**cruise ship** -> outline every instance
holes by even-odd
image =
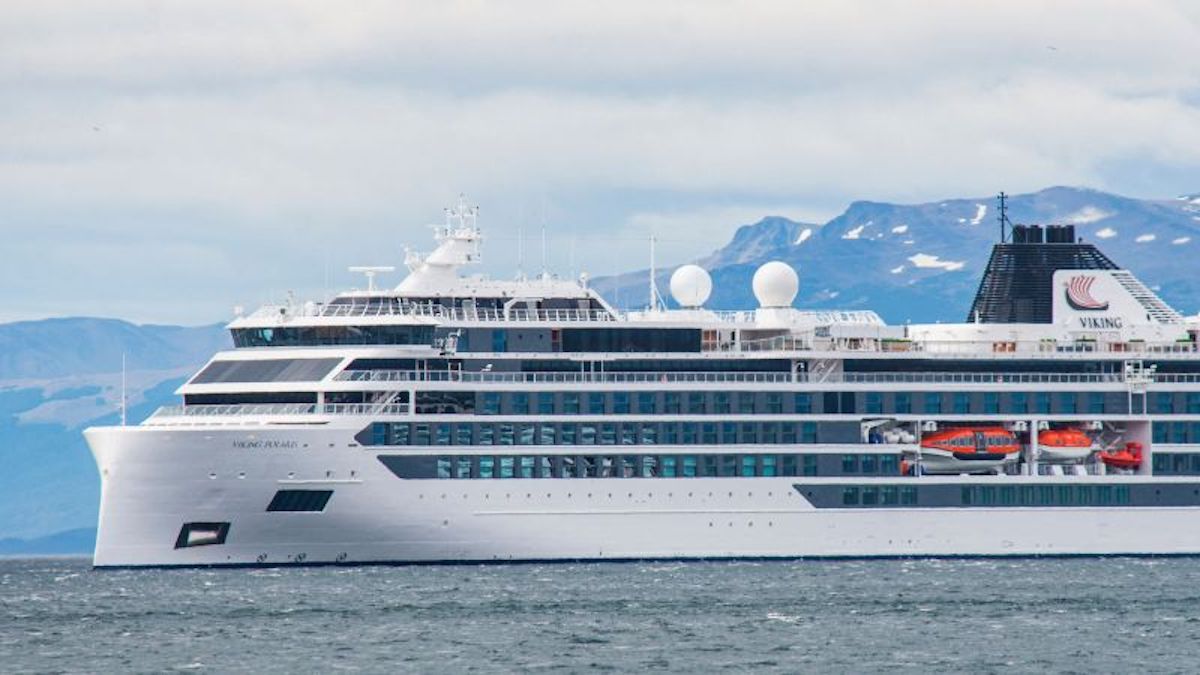
[[[645,309],[622,312],[581,279],[538,277],[493,281],[464,269],[480,261],[482,237],[475,208],[462,203],[448,210],[431,253],[406,253],[407,276],[394,288],[377,287],[382,268],[363,268],[367,287],[320,301],[267,306],[230,322],[233,349],[218,353],[179,389],[182,405],[160,409],[137,425],[90,428],[84,432],[102,479],[96,567],[835,557],[1200,554],[1200,322],[1183,317],[1137,278],[1066,226],[1016,225],[996,245],[963,324],[886,325],[875,312],[797,310],[798,273],[781,261],[768,262],[752,276],[757,309],[718,312],[705,307],[713,283],[704,269],[689,264],[672,271],[668,300],[651,287]]]

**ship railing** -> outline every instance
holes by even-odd
[[[371,403],[344,403],[330,404],[322,405],[322,410],[325,414],[348,415],[400,415],[407,414],[409,407],[406,403],[377,404]]]
[[[490,308],[458,308],[424,304],[377,303],[338,303],[305,306],[283,305],[264,306],[249,316],[254,319],[319,317],[330,318],[352,317],[359,318],[379,317],[424,318],[452,321],[481,322],[556,322],[569,323],[592,322],[613,322],[621,317],[605,309],[541,309],[511,308],[507,310]]]
[[[314,415],[318,414],[341,415],[402,415],[408,413],[409,407],[407,403],[394,403],[384,404],[333,403],[320,405],[314,404],[239,404],[164,406],[157,409],[147,421],[162,418],[187,417],[262,416]]]
[[[403,370],[357,370],[340,372],[334,379],[339,381],[372,382],[439,381],[473,383],[671,383],[675,382],[710,383],[783,383],[796,381],[796,377],[786,372],[739,373],[735,372],[499,372],[466,372],[441,370],[425,371]]]
[[[356,382],[450,382],[473,383],[792,383],[817,382],[835,384],[1119,384],[1125,382],[1124,373],[990,372],[850,372],[821,374],[778,372],[466,372],[452,370],[352,370],[339,373],[334,380]],[[1154,381],[1165,383],[1200,383],[1200,373],[1157,373]]]

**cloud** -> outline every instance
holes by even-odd
[[[732,10],[725,3],[383,3],[274,2],[247,4],[218,0],[208,3],[5,3],[0,13],[0,194],[6,205],[0,234],[24,240],[1,260],[0,284],[22,291],[6,311],[113,314],[136,307],[149,319],[206,321],[229,306],[292,287],[308,295],[350,281],[340,268],[353,263],[397,263],[402,243],[427,247],[427,224],[461,190],[483,206],[488,271],[501,276],[515,268],[518,228],[534,243],[524,248],[529,262],[543,221],[549,225],[555,261],[568,272],[561,241],[583,236],[617,262],[642,259],[649,228],[662,237],[662,259],[683,260],[718,247],[737,227],[786,206],[792,214],[832,216],[854,198],[913,201],[1076,183],[1137,194],[1147,175],[1175,175],[1180,185],[1151,181],[1159,194],[1192,193],[1200,158],[1200,21],[1188,3],[1005,3],[1001,5],[753,2]],[[37,250],[70,241],[55,257],[69,272],[39,266]],[[159,294],[192,297],[188,303],[170,302]],[[211,269],[236,271],[216,280]]]

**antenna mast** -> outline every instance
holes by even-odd
[[[656,238],[652,233],[649,240],[650,246],[649,288],[649,303],[648,308],[653,311],[658,309],[657,298],[658,294],[656,286],[656,263],[655,258]]]
[[[998,219],[1000,227],[1000,235],[1001,233],[1000,243],[1006,243],[1006,227],[1011,231],[1012,225],[1007,216],[1007,196],[1005,192],[1001,191],[998,196]]]

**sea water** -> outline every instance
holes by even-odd
[[[0,560],[0,672],[226,671],[505,672],[655,671],[852,672],[1194,672],[1200,669],[1200,559],[1085,558],[1081,559],[818,561],[566,564],[187,570],[93,571],[86,559]]]

